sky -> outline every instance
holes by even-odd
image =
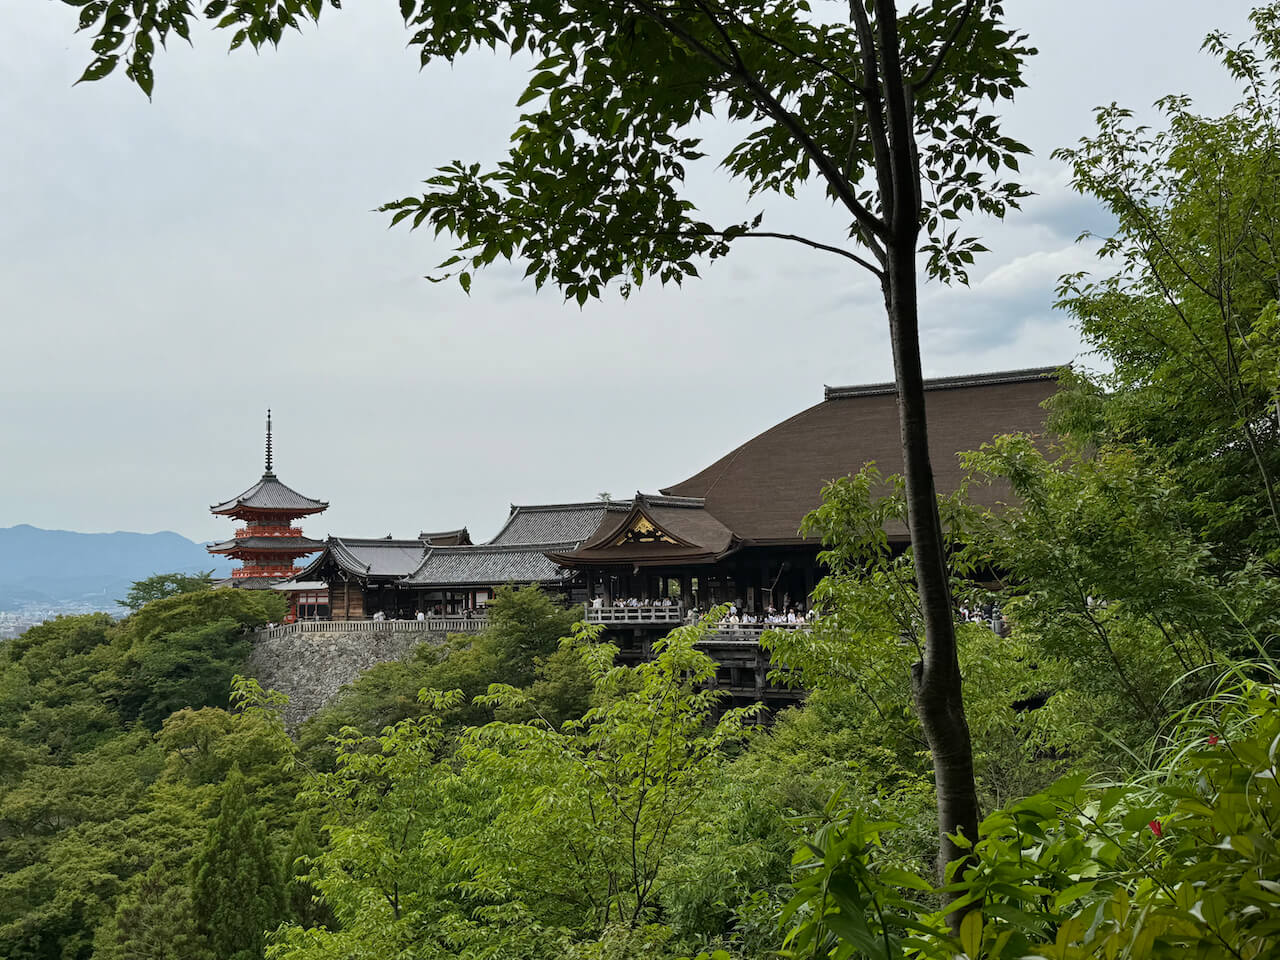
[[[392,1],[354,3],[271,52],[226,51],[229,36],[204,33],[158,54],[152,102],[119,76],[72,88],[90,57],[88,35],[75,35],[76,9],[48,0],[0,0],[0,524],[91,531],[176,531],[197,540],[221,539],[232,531],[207,505],[233,497],[261,475],[264,410],[274,409],[276,472],[285,483],[332,506],[305,523],[308,535],[402,536],[467,525],[477,542],[497,532],[512,503],[564,502],[653,490],[682,481],[754,434],[821,400],[823,385],[888,381],[893,370],[879,290],[842,259],[783,243],[751,240],[680,288],[652,286],[581,307],[520,281],[524,266],[496,266],[478,275],[470,292],[423,279],[450,251],[448,239],[388,226],[376,205],[412,193],[435,167],[454,160],[489,162],[503,154],[527,63],[485,53],[420,71]],[[924,287],[921,304],[925,375],[949,375],[1087,360],[1069,318],[1051,308],[1056,277],[1097,264],[1078,234],[1108,227],[1094,203],[1073,193],[1051,151],[1090,133],[1094,106],[1118,100],[1145,117],[1159,95],[1189,93],[1203,112],[1222,112],[1235,98],[1229,81],[1199,46],[1212,28],[1245,36],[1247,4],[1160,0],[1007,0],[1006,16],[1040,48],[1004,129],[1034,149],[1021,168],[1036,195],[1006,221],[976,224],[991,252],[979,261],[969,288]],[[768,227],[834,235],[841,226],[825,203],[756,201]],[[693,196],[705,210],[741,220],[741,189],[709,167],[691,178]]]

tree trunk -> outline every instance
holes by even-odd
[[[903,70],[895,0],[877,0],[875,42],[868,33],[865,13],[856,0],[851,0],[851,15],[860,25],[866,55],[879,56],[879,70],[864,59],[869,79],[879,73],[881,101],[873,96],[867,106],[885,135],[872,138],[885,227],[882,282],[894,359],[910,536],[925,634],[924,657],[912,667],[912,688],[917,714],[930,749],[934,771],[939,835],[938,875],[945,880],[947,865],[969,855],[949,838],[962,833],[972,844],[977,838],[978,810],[970,734],[965,715],[951,601],[948,567],[931,466],[920,350],[916,259],[921,223],[921,176],[915,139],[913,91]],[[950,913],[947,920],[955,934],[967,909]]]
[[[925,395],[920,357],[914,237],[908,242],[891,246],[884,286],[898,390],[899,423],[903,450],[909,529],[926,639],[923,659],[912,667],[912,687],[917,713],[931,753],[936,787],[939,839],[938,873],[944,878],[947,864],[968,854],[948,837],[959,832],[971,841],[977,840],[978,813],[971,740],[964,709],[946,555],[929,453]],[[956,929],[964,911],[954,911],[948,918]]]

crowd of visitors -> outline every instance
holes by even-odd
[[[959,609],[959,618],[962,623],[979,623],[984,625],[999,637],[1008,637],[1012,632],[1010,624],[999,607],[990,602],[978,604],[962,604]]]
[[[789,625],[805,624],[812,621],[813,615],[812,610],[807,614],[800,604],[789,605],[779,609],[771,605],[761,612],[748,612],[740,602],[729,604],[727,611],[719,622],[720,628],[731,628],[756,625],[782,627]],[[678,608],[680,603],[670,598],[655,599],[628,597],[614,600],[613,606],[628,608]],[[704,611],[695,605],[685,612],[685,622],[693,622],[704,616]],[[602,597],[595,597],[591,603],[592,608],[598,610],[606,606]]]
[[[729,606],[727,614],[720,621],[720,627],[731,629],[746,626],[785,627],[791,625],[803,625],[813,620],[813,612],[806,613],[801,605],[793,605],[784,609],[778,609],[770,605],[762,613],[752,613],[739,608],[738,604],[734,603]]]
[[[612,605],[617,606],[634,608],[641,607],[676,607],[680,604],[668,597],[655,600],[631,597],[623,599],[615,599]],[[605,605],[603,597],[597,596],[592,600],[591,605],[593,609],[600,609]]]
[[[485,616],[484,609],[466,609],[455,612],[446,612],[442,606],[436,606],[429,613],[420,609],[411,614],[402,614],[393,611],[389,616],[385,611],[380,610],[373,613],[370,618],[373,622],[415,620],[421,622],[437,617],[450,617],[470,619]]]

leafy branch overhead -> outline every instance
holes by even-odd
[[[440,266],[469,290],[472,271],[499,259],[522,260],[536,285],[552,283],[581,304],[617,281],[624,295],[647,279],[678,283],[696,274],[695,259],[723,257],[740,238],[771,238],[796,242],[842,256],[883,278],[893,219],[906,206],[919,217],[930,276],[963,282],[981,244],[955,225],[968,212],[1001,216],[1027,194],[1009,175],[1028,148],[1002,134],[995,106],[1021,86],[1026,37],[1003,27],[1001,0],[932,0],[895,15],[892,5],[867,1],[851,6],[793,0],[490,0],[461,4],[439,0],[400,0],[400,10],[422,63],[452,61],[476,47],[525,55],[530,63],[528,83],[517,102],[522,112],[508,156],[490,168],[460,160],[441,166],[426,182],[425,192],[386,204],[393,220],[454,235],[458,253]],[[150,96],[155,48],[174,35],[189,40],[193,21],[232,31],[231,47],[271,45],[324,13],[321,0],[63,0],[80,9],[80,29],[94,32],[94,59],[80,79],[101,80],[123,62],[128,77]],[[759,209],[730,224],[705,221],[685,191],[688,165],[704,157],[703,123],[715,117],[745,131],[719,162],[745,188],[746,203],[796,195],[814,182],[838,212],[827,239],[765,230]],[[893,132],[885,121],[886,103],[905,96],[914,123],[914,182],[901,182],[882,160]],[[878,9],[895,18],[905,75],[899,80],[881,75],[875,54]],[[846,240],[827,243],[838,225]]]

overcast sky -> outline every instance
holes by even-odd
[[[203,36],[158,55],[152,103],[121,77],[71,88],[89,58],[89,37],[73,34],[76,10],[50,0],[0,0],[0,523],[84,530],[174,530],[197,539],[224,538],[231,528],[206,508],[247,488],[261,472],[264,408],[275,408],[277,472],[285,482],[332,507],[306,524],[309,535],[398,536],[467,524],[477,540],[495,533],[511,503],[556,502],[655,490],[691,475],[746,438],[820,400],[823,386],[890,379],[886,324],[876,291],[842,259],[754,240],[683,288],[655,288],[579,308],[519,282],[523,268],[497,267],[477,277],[471,294],[421,277],[448,254],[447,241],[388,227],[376,204],[407,194],[441,162],[495,159],[511,131],[524,62],[479,54],[454,67],[419,71],[391,1],[355,3],[273,53],[225,52],[228,36]],[[1036,151],[1022,166],[1038,196],[1008,222],[981,226],[990,248],[969,290],[927,287],[922,302],[926,374],[946,375],[1071,361],[1082,349],[1067,319],[1051,310],[1055,277],[1093,262],[1073,238],[1107,223],[1091,204],[1071,194],[1049,152],[1090,132],[1093,106],[1114,100],[1143,110],[1164,92],[1187,92],[1208,112],[1231,103],[1231,86],[1198,45],[1216,26],[1243,35],[1247,4],[1166,0],[1008,1],[1010,23],[1029,30],[1040,51],[1006,129]],[[839,228],[826,206],[763,204],[768,223],[834,234]],[[693,184],[706,209],[735,214],[739,193],[710,170]]]

